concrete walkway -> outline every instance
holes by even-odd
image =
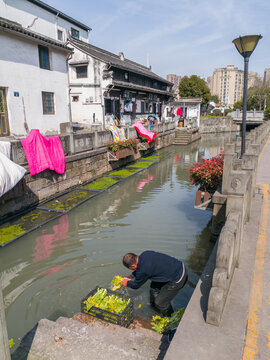
[[[240,257],[240,265],[235,271],[220,326],[216,327],[205,322],[205,316],[207,308],[208,294],[215,262],[215,253],[214,251],[203,274],[197,286],[187,309],[174,337],[164,360],[173,360],[177,359],[186,360],[270,360],[270,210],[270,137],[260,155],[257,176],[257,192],[252,202],[251,220],[245,225]]]

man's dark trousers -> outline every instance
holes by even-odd
[[[178,283],[174,282],[156,282],[152,281],[150,285],[150,304],[155,307],[165,316],[169,316],[173,313],[173,309],[171,303],[172,299],[176,296],[179,291],[186,283],[188,279],[187,270],[182,279]]]

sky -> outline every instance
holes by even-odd
[[[144,65],[152,65],[152,71],[165,78],[167,74],[172,73],[183,76],[197,75],[206,78],[212,75],[215,68],[225,67],[229,65],[234,65],[241,69],[245,66],[242,56],[237,52],[232,40],[240,36],[259,34],[263,36],[249,60],[249,71],[254,71],[263,76],[265,68],[270,68],[270,28],[269,24],[270,6],[270,0],[112,0],[43,0],[44,2],[71,17],[92,28],[90,35],[90,43],[101,48],[116,54],[123,52],[125,57]]]

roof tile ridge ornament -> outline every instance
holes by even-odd
[[[119,52],[119,57],[121,61],[125,61],[124,53],[123,52]]]

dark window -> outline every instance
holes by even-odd
[[[48,92],[42,92],[42,96],[43,110],[43,114],[53,114],[55,113],[54,108],[54,93]]]
[[[111,99],[105,99],[105,114],[111,114],[113,112],[112,109],[112,103]]]
[[[80,66],[76,67],[76,70],[77,78],[87,78],[87,66]]]
[[[39,54],[39,58],[40,68],[46,69],[50,70],[49,51],[48,47],[43,46],[39,45],[38,45]]]
[[[141,113],[144,113],[144,102],[141,102]]]
[[[57,31],[58,39],[58,40],[62,41],[63,39],[63,31],[59,30]]]
[[[71,36],[76,39],[79,39],[79,31],[73,28],[71,28]]]
[[[72,102],[78,102],[79,100],[79,96],[72,96]]]

